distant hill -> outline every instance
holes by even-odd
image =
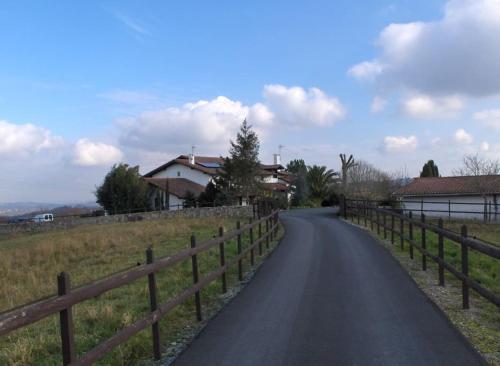
[[[100,207],[95,203],[90,202],[88,203],[65,204],[51,203],[23,202],[14,202],[10,203],[0,203],[0,221],[3,221],[1,217],[7,217],[7,219],[14,217],[31,217],[40,213],[50,212],[57,216],[77,215],[86,214],[98,209]]]

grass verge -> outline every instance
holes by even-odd
[[[171,255],[189,246],[189,236],[194,232],[199,243],[216,235],[220,225],[227,231],[235,228],[237,219],[215,217],[200,219],[176,219],[80,227],[65,231],[33,234],[11,235],[0,239],[0,312],[56,293],[56,274],[64,270],[70,273],[73,287],[84,284],[145,262],[145,250],[152,245],[156,258]],[[77,354],[81,355],[121,329],[144,316],[149,310],[149,298],[147,278],[143,278],[131,284],[108,292],[96,298],[77,305],[73,309]],[[59,320],[57,316],[51,316],[35,324],[18,330],[0,339],[0,365],[53,365],[62,363],[59,333]],[[159,322],[162,345],[167,350],[183,336],[200,327],[195,320],[194,303],[191,299],[175,309]],[[151,330],[147,328],[106,356],[98,365],[128,365],[146,363],[152,354]],[[157,273],[159,303],[165,302],[192,285],[191,260],[187,260]],[[201,291],[204,317],[208,318],[222,305],[227,297],[221,296],[221,281],[215,281]],[[219,263],[218,247],[198,255],[200,278],[218,267]],[[226,242],[226,261],[230,261],[236,254],[236,240]],[[238,286],[237,268],[231,268],[227,275],[229,288]],[[243,249],[249,245],[248,233],[243,236]],[[265,256],[260,256],[256,250],[256,266],[262,261]],[[244,260],[244,270],[251,271],[248,260]]]
[[[382,227],[381,234],[377,236],[376,224],[371,232],[369,222],[367,227],[363,226],[363,220],[360,221],[359,227],[367,231],[391,253],[409,273],[418,285],[434,303],[438,305],[451,321],[483,356],[490,365],[500,366],[500,314],[497,307],[474,292],[470,289],[470,309],[464,311],[461,307],[462,302],[461,283],[452,274],[445,271],[445,286],[438,286],[438,266],[431,259],[427,258],[427,271],[422,271],[422,255],[415,249],[414,260],[410,259],[409,252],[409,245],[405,242],[401,250],[399,236],[395,236],[395,243],[391,244],[391,236],[389,231],[385,240]],[[470,264],[470,276],[498,294],[500,287],[498,279],[500,274],[500,262],[476,252],[471,252],[469,256]],[[460,247],[453,242],[445,240],[445,260],[457,268],[460,268]],[[437,235],[427,231],[426,235],[427,241],[427,249],[433,254],[437,254]],[[414,228],[414,237],[418,243],[421,239],[421,231]],[[476,235],[480,237],[481,231],[475,228]],[[407,234],[408,225],[403,228]],[[345,221],[355,225],[356,222]],[[399,221],[396,227],[399,231]]]

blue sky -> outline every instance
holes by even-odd
[[[181,153],[187,153],[194,144],[199,155],[224,155],[241,119],[247,117],[262,137],[261,159],[268,162],[280,143],[284,145],[283,159],[304,158],[308,164],[324,164],[337,170],[339,152],[351,153],[389,172],[405,169],[415,176],[426,159],[434,158],[444,173],[450,175],[465,153],[479,153],[489,158],[500,158],[500,54],[493,34],[500,32],[500,4],[498,0],[402,1],[293,1],[211,2],[121,1],[112,2],[4,1],[0,10],[0,164],[0,201],[48,201],[71,202],[93,200],[92,191],[112,164],[121,161],[140,165],[142,173]]]

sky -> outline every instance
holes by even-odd
[[[245,117],[259,134],[261,145],[260,161],[269,163],[281,144],[283,162],[302,157],[308,165],[319,164],[339,170],[339,152],[352,155],[390,173],[403,172],[416,177],[426,160],[435,159],[442,175],[451,175],[465,154],[478,154],[489,159],[500,159],[500,0],[300,1],[90,1],[80,2],[4,0],[0,9],[0,202],[30,201],[67,203],[93,201],[95,188],[113,164],[121,162],[139,166],[142,174],[181,154],[188,154],[194,144],[196,155],[227,156],[230,141]]]

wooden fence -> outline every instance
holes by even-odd
[[[440,217],[437,226],[427,222],[424,214],[420,214],[420,219],[415,219],[410,211],[409,216],[384,208],[379,208],[373,201],[347,199],[341,195],[340,210],[340,215],[347,219],[356,220],[358,224],[363,224],[387,239],[389,234],[391,243],[395,243],[396,238],[399,238],[401,249],[404,249],[405,242],[409,244],[409,255],[413,260],[415,248],[422,254],[422,269],[427,270],[427,257],[438,264],[439,285],[443,287],[445,282],[444,273],[445,269],[462,282],[462,308],[469,309],[469,290],[473,289],[481,296],[500,307],[500,296],[491,291],[469,276],[469,251],[473,250],[482,253],[495,261],[500,259],[500,248],[488,244],[468,236],[466,225],[462,225],[460,234],[443,228],[443,221]],[[444,238],[460,245],[461,263],[461,268],[457,269],[445,260]],[[432,254],[427,248],[427,231],[438,235],[438,255]],[[419,244],[414,238],[414,228],[419,228],[421,232]],[[404,232],[406,222],[408,226],[408,234]]]
[[[190,248],[171,256],[155,259],[151,248],[146,252],[147,262],[142,265],[97,281],[91,284],[71,289],[69,274],[62,272],[57,277],[58,295],[50,298],[32,303],[0,314],[0,337],[15,330],[29,325],[59,312],[63,365],[89,365],[105,356],[107,353],[147,327],[152,326],[153,356],[157,361],[161,358],[160,338],[158,321],[175,307],[194,296],[197,321],[202,321],[202,305],[200,291],[214,280],[221,279],[223,293],[227,292],[226,273],[230,267],[237,264],[239,281],[243,280],[243,260],[250,252],[250,261],[253,266],[255,251],[258,247],[258,254],[262,255],[263,243],[269,250],[269,243],[276,237],[278,230],[278,210],[273,210],[265,216],[243,226],[238,221],[236,230],[224,233],[222,228],[219,229],[219,236],[201,243],[197,243],[195,235],[191,236]],[[80,303],[122,286],[126,285],[147,276],[148,280],[150,307],[150,311],[145,317],[122,329],[110,338],[104,341],[78,358],[75,351],[75,346],[72,307]],[[192,265],[193,285],[165,303],[158,305],[157,288],[155,273],[190,258]],[[197,255],[219,245],[220,267],[200,279],[199,276]],[[225,242],[237,238],[237,255],[226,263],[225,255]],[[250,245],[242,251],[242,235],[249,231]],[[254,228],[258,228],[258,237],[254,237]],[[261,229],[265,224],[265,230]]]

